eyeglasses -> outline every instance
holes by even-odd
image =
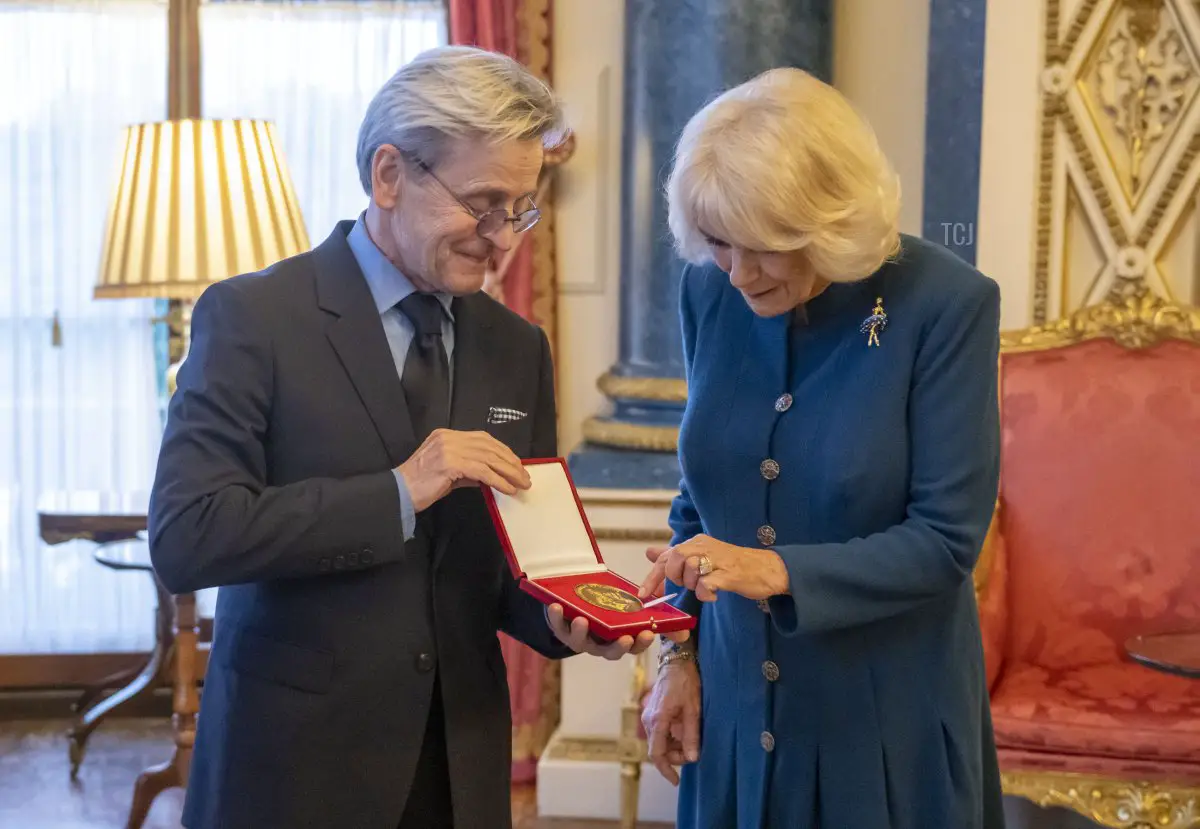
[[[411,153],[400,153],[436,181],[463,209],[477,221],[477,234],[483,238],[496,233],[502,229],[505,223],[511,224],[514,235],[523,233],[537,224],[541,217],[541,213],[531,197],[525,196],[518,201],[518,207],[525,207],[510,216],[506,210],[502,208],[480,213],[465,202],[435,174],[429,165]]]

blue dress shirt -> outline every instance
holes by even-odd
[[[366,280],[380,316],[384,332],[392,354],[398,376],[402,378],[405,360],[414,334],[414,328],[410,320],[397,306],[399,302],[416,290],[408,278],[398,270],[375,244],[368,234],[362,213],[347,237],[348,244]],[[411,539],[415,531],[415,510],[411,495],[398,469],[394,471],[400,498],[402,523],[405,540]],[[443,342],[447,353],[447,360],[453,378],[454,325],[451,294],[437,293],[437,297],[446,313],[442,321]]]

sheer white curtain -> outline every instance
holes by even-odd
[[[254,117],[275,121],[312,244],[320,244],[338,220],[355,218],[367,205],[354,162],[357,132],[368,102],[385,80],[420,52],[446,42],[445,8],[441,0],[398,2],[211,2],[201,7],[203,81],[202,88],[203,110],[207,117]]]
[[[93,300],[91,295],[122,126],[165,117],[166,4],[153,0],[34,0],[0,3],[0,653],[146,650],[152,641],[153,590],[144,575],[111,573],[90,560],[89,545],[75,542],[49,548],[39,540],[36,515],[39,498],[52,491],[148,491],[161,435],[152,319],[155,304],[148,300]],[[446,23],[441,2],[222,2],[201,7],[204,115],[275,120],[313,243],[320,242],[339,218],[352,218],[366,205],[354,165],[355,135],[367,102],[384,80],[420,50],[445,42]],[[51,340],[56,311],[61,323],[61,346]]]
[[[0,577],[0,652],[53,652],[147,647],[152,639],[153,592],[147,576],[109,572],[91,561],[87,546],[77,542],[49,548],[39,541],[36,513],[39,495],[55,490],[146,491],[149,487],[161,431],[157,404],[150,301],[91,299],[121,128],[131,122],[160,119],[165,111],[165,6],[153,3],[91,1],[0,4],[0,308]],[[55,312],[61,321],[61,347],[51,341]]]

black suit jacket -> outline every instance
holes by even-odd
[[[394,829],[398,824],[419,752],[436,670],[443,690],[456,828],[509,826],[511,730],[506,672],[496,632],[502,630],[552,658],[570,654],[549,632],[542,605],[516,588],[478,489],[459,489],[433,507],[433,539],[404,542],[394,469],[417,448],[397,373],[370,291],[345,240],[352,223],[344,222],[318,248],[258,272],[211,285],[194,306],[191,350],[177,378],[150,503],[150,549],[159,578],[174,592],[222,586],[183,823],[192,829],[347,829]],[[545,334],[482,293],[456,299],[452,429],[488,431],[523,457],[556,455],[556,421],[552,364]],[[514,422],[488,424],[490,405],[529,413]]]

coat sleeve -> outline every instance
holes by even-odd
[[[332,573],[329,557],[356,552],[376,566],[403,558],[404,544],[396,482],[390,470],[342,479],[314,478],[280,486],[268,486],[266,443],[272,398],[272,352],[269,334],[236,278],[209,286],[194,306],[190,351],[178,374],[152,487],[149,517],[149,550],[158,576],[170,591],[181,592],[232,584]]]
[[[673,499],[668,519],[668,523],[672,533],[671,546],[675,546],[703,532],[702,520],[689,492],[685,474],[680,481],[678,494]],[[679,292],[679,312],[686,381],[690,389],[692,385],[692,368],[697,337],[696,316],[690,297],[692,280],[688,277],[692,271],[691,266],[686,266],[681,276]],[[669,603],[694,616],[699,616],[703,605],[693,592],[668,580],[664,588],[666,593],[677,592],[678,596]]]
[[[537,599],[520,589],[517,581],[512,575],[507,562],[502,562],[502,588],[503,592],[501,630],[548,658],[564,658],[575,653],[552,634],[546,616],[546,607]],[[534,433],[532,451],[534,457],[549,458],[557,456],[557,420],[555,396],[554,368],[549,345],[544,332],[540,332],[540,360],[538,398],[533,425]]]
[[[775,628],[786,635],[863,625],[901,613],[960,588],[970,578],[989,525],[997,492],[999,471],[998,362],[999,291],[993,280],[975,282],[985,287],[950,301],[933,321],[917,352],[908,409],[911,467],[906,520],[882,532],[843,543],[779,546],[774,548],[785,563],[790,581],[790,594],[769,599]]]

